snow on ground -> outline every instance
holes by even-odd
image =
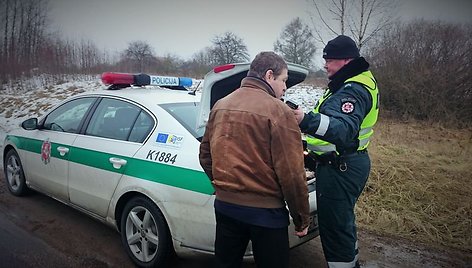
[[[21,122],[32,117],[40,117],[57,104],[69,97],[84,92],[97,90],[107,88],[101,82],[98,76],[89,76],[65,75],[60,77],[42,76],[36,77],[32,79],[22,80],[21,83],[11,82],[0,87],[0,149],[2,149],[6,133],[14,128],[18,127]],[[320,88],[305,84],[300,84],[287,90],[285,98],[293,101],[297,103],[303,108],[305,112],[310,111],[323,92]],[[190,90],[195,90],[200,91],[203,85],[202,80],[194,80]],[[0,167],[3,167],[3,160],[0,160]]]

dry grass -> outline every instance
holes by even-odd
[[[359,226],[373,231],[402,237],[430,244],[462,249],[472,253],[472,165],[469,158],[472,151],[472,129],[447,129],[443,127],[424,123],[410,122],[405,123],[386,121],[378,122],[372,143],[369,149],[372,160],[372,171],[367,185],[358,203],[356,210]]]

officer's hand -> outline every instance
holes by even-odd
[[[295,231],[297,232],[295,232],[298,237],[302,237],[306,235],[307,235],[308,231],[308,225],[305,229],[299,232]]]
[[[294,110],[292,110],[296,118],[298,125],[303,119],[305,114],[304,113],[300,106],[298,109]]]

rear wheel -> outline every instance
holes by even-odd
[[[11,149],[6,153],[4,160],[4,170],[6,182],[9,190],[12,194],[18,196],[22,196],[28,193],[28,189],[25,178],[20,158],[15,150]]]
[[[121,219],[121,239],[126,251],[135,264],[141,267],[163,267],[171,252],[172,244],[170,234],[165,220],[159,208],[150,200],[144,197],[135,197],[128,202],[125,207]]]

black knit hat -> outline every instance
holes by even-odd
[[[343,59],[356,58],[360,56],[359,51],[356,44],[350,37],[344,35],[340,35],[335,38],[329,41],[323,50],[323,59]]]

